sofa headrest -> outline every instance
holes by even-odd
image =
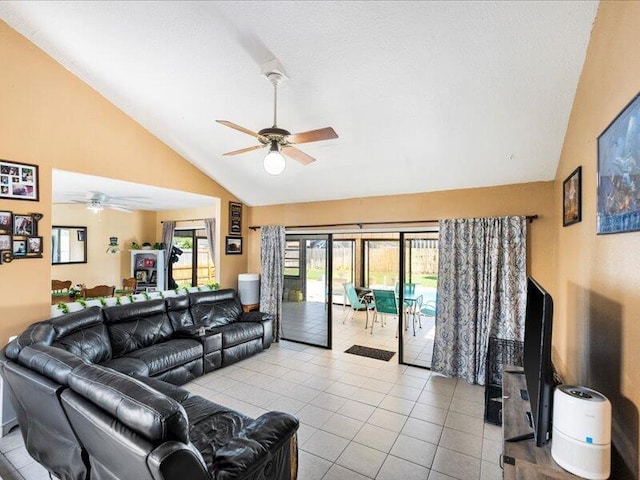
[[[164,440],[175,440],[185,443],[189,443],[187,416],[182,406],[176,401],[145,384],[133,378],[107,368],[96,365],[87,364],[76,367],[69,376],[69,386],[73,391],[92,402],[107,412],[129,428],[153,442]]]
[[[169,297],[165,299],[166,304],[168,312],[184,310],[189,308],[189,298],[186,294],[174,297]]]
[[[68,385],[68,379],[69,375],[73,369],[86,363],[81,358],[65,350],[58,348],[45,345],[33,345],[23,348],[20,352],[18,358],[18,363],[62,385]]]
[[[95,306],[68,314],[49,320],[56,332],[56,338],[64,337],[75,332],[94,325],[103,323],[102,308]]]
[[[190,300],[191,305],[207,304],[224,300],[232,300],[237,298],[237,292],[233,289],[222,289],[222,290],[199,292],[193,292],[188,295]]]
[[[31,325],[15,339],[6,346],[4,352],[7,357],[13,360],[17,359],[20,351],[25,347],[30,345],[39,344],[51,345],[55,337],[56,333],[50,322],[39,322]]]
[[[139,302],[118,306],[108,307],[103,309],[103,312],[106,322],[110,324],[117,323],[138,317],[145,317],[167,312],[166,311],[165,299],[158,299],[141,302]]]

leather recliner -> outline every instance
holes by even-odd
[[[28,405],[29,414],[36,414],[33,423],[38,424],[44,420],[45,425],[35,426],[28,438],[42,454],[37,461],[53,461],[56,465],[47,469],[62,479],[93,480],[137,479],[146,480],[210,480],[259,478],[281,480],[297,478],[296,418],[284,413],[270,411],[255,420],[158,379],[138,376],[132,377],[102,366],[91,364],[72,354],[56,347],[33,345],[22,349],[16,362],[3,362],[3,375],[18,368],[31,373],[30,381],[46,382],[49,386],[58,385],[55,395],[32,398],[40,406]],[[34,391],[31,385],[19,389],[20,398]],[[54,439],[51,435],[59,432],[60,436]]]

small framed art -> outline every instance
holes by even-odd
[[[135,270],[135,276],[136,280],[140,283],[148,283],[148,274],[147,270]]]
[[[581,177],[581,166],[579,166],[563,181],[563,226],[565,227],[577,223],[581,221],[581,208],[582,210],[581,193],[582,186]]]
[[[242,237],[233,237],[227,236],[225,243],[225,253],[228,255],[238,255],[242,254]]]
[[[242,204],[235,202],[229,202],[229,235],[238,236],[242,234]]]
[[[38,166],[30,164],[9,161],[0,159],[0,198],[4,198],[18,200],[25,200],[38,201],[39,197],[38,188]]]
[[[11,235],[13,232],[13,219],[11,211],[0,211],[0,234],[6,234]]]

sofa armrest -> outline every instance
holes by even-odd
[[[171,441],[162,444],[148,455],[147,460],[147,464],[155,480],[181,480],[187,478],[190,480],[211,480],[211,479],[201,455],[191,444],[187,445],[179,442]]]
[[[264,470],[265,478],[287,479],[296,478],[297,462],[297,451],[296,434],[299,424],[298,420],[291,415],[280,412],[268,412],[250,423],[234,437],[230,438],[226,444],[217,450],[210,469],[217,480],[254,478],[258,472]],[[276,475],[270,472],[274,467],[283,470]]]
[[[272,320],[272,316],[271,314],[258,311],[253,311],[249,312],[243,312],[237,321],[261,322]]]

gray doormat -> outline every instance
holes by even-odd
[[[354,345],[345,351],[345,353],[348,353],[381,360],[388,361],[395,355],[395,352],[384,350],[367,347],[358,345]]]

